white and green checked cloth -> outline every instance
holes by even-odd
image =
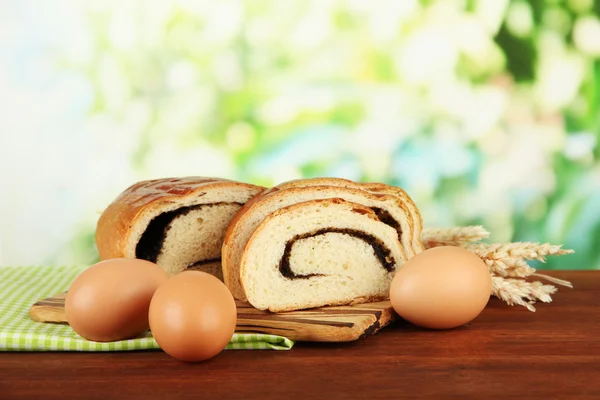
[[[134,339],[105,343],[89,341],[76,334],[67,324],[52,324],[35,322],[29,316],[29,308],[38,300],[65,291],[73,280],[86,267],[67,267],[34,266],[30,267],[0,267],[0,351],[116,351],[154,349],[160,349],[149,331],[145,336]],[[259,349],[290,350],[294,343],[287,338],[275,335],[235,333],[226,349],[261,350]]]

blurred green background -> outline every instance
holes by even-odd
[[[422,211],[426,227],[482,224],[492,232],[492,241],[528,240],[563,243],[576,254],[547,262],[545,269],[600,269],[600,0],[332,1],[109,1],[89,2],[67,0],[42,2],[0,1],[0,99],[4,116],[0,117],[2,178],[10,189],[3,193],[0,264],[83,264],[97,260],[93,236],[98,213],[121,191],[137,180],[178,175],[219,176],[267,185],[301,177],[335,176],[364,181],[381,181],[406,188]]]

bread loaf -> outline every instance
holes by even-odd
[[[248,300],[255,308],[277,312],[329,305],[341,305],[383,300],[389,296],[389,287],[395,271],[406,259],[396,229],[382,222],[371,208],[337,198],[322,200],[310,200],[282,208],[268,215],[258,226],[249,239],[240,261],[240,275],[243,288]]]
[[[251,198],[265,189],[263,187],[222,179],[197,177],[159,179],[139,182],[133,185],[120,194],[105,210],[98,221],[96,232],[96,242],[101,260],[119,257],[144,259],[157,263],[171,276],[186,269],[196,269],[206,271],[222,279],[222,271],[220,261],[221,246],[226,229],[234,214]]]
[[[369,210],[370,214],[376,215],[379,221],[396,232],[396,239],[400,248],[400,256],[396,258],[397,265],[402,265],[405,260],[423,250],[420,238],[422,223],[421,217],[416,207],[408,195],[400,189],[381,184],[362,184],[336,178],[319,178],[292,181],[281,184],[264,192],[250,201],[236,214],[227,231],[223,245],[222,254],[224,281],[236,298],[243,300],[248,299],[242,284],[241,265],[242,256],[249,248],[249,240],[264,219],[276,211],[295,204],[321,199],[330,199],[339,198],[359,205]]]

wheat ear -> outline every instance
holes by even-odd
[[[514,259],[537,260],[545,263],[545,256],[572,254],[574,250],[562,249],[562,245],[552,245],[548,243],[520,242],[514,242],[503,244],[471,244],[464,246],[468,249],[483,258],[492,259]]]
[[[470,244],[463,247],[479,256],[486,264],[492,273],[502,277],[519,277],[524,278],[532,275],[537,271],[529,266],[525,260],[538,260],[544,262],[546,256],[553,255],[573,254],[573,250],[568,250],[564,249],[559,245],[542,244],[530,242],[514,242],[516,243],[498,244]],[[537,276],[569,287],[570,283],[540,274]]]
[[[492,294],[510,305],[521,305],[533,312],[537,311],[533,305],[537,300],[547,303],[552,301],[551,295],[557,292],[557,287],[550,285],[545,285],[540,282],[529,282],[519,279],[505,278],[494,276],[492,278]]]

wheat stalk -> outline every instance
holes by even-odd
[[[441,246],[459,246],[485,239],[489,237],[490,233],[481,226],[467,226],[465,227],[441,228],[428,228],[423,230],[421,238],[425,248],[429,248]]]
[[[571,288],[573,288],[573,286],[571,282],[557,278],[543,274],[537,273],[533,273],[532,276],[535,276],[540,277],[553,283],[563,286]]]

